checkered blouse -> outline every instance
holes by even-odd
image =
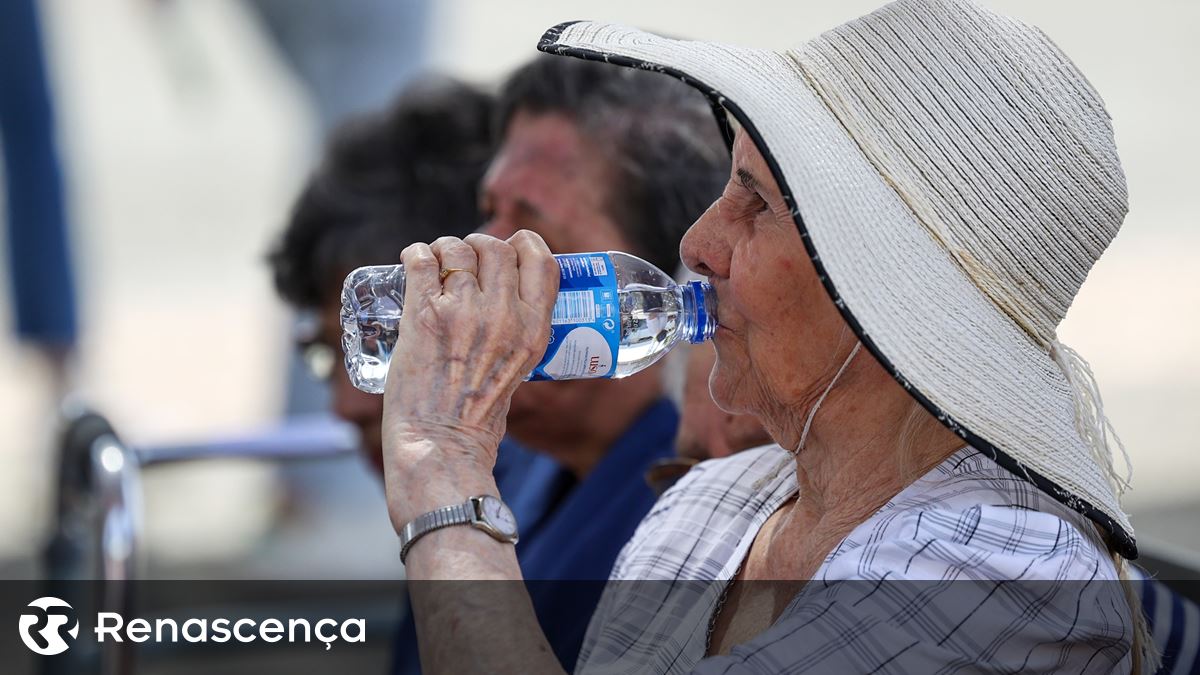
[[[841,542],[769,629],[723,656],[705,658],[712,617],[762,525],[798,489],[789,456],[777,446],[768,446],[697,466],[659,500],[621,553],[589,628],[576,673],[930,673],[1046,671],[1061,672],[1129,672],[1131,638],[1129,613],[1110,557],[1096,543],[1086,520],[971,448],[961,450],[904,490]]]

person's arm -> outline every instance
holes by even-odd
[[[562,673],[563,669],[540,628],[510,545],[501,544],[475,528],[451,527],[426,535],[430,540],[412,548],[406,569],[413,614],[416,620],[422,666],[425,673],[465,673],[472,672],[550,674]]]
[[[540,237],[520,231],[506,242],[481,235],[410,246],[401,254],[407,277],[404,313],[386,387],[383,419],[384,473],[389,513],[397,532],[418,515],[480,495],[499,495],[491,474],[511,395],[544,353],[559,275],[557,264]],[[407,555],[406,572],[424,672],[562,673],[561,667],[540,628],[522,579],[513,547],[469,526],[452,526],[426,534],[413,544]],[[444,278],[439,277],[442,269],[462,269]]]

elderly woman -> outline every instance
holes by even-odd
[[[685,264],[711,281],[721,301],[710,392],[722,409],[756,414],[778,444],[699,465],[662,498],[624,549],[589,632],[577,669],[583,672],[920,672],[954,669],[1110,672],[1139,666],[1138,620],[1118,582],[1123,558],[1137,555],[1131,528],[1119,505],[1109,446],[1117,444],[1084,361],[1057,340],[1054,331],[1090,268],[1116,233],[1127,207],[1124,182],[1103,103],[1078,70],[1041,32],[962,0],[901,0],[785,53],[670,40],[612,25],[574,22],[549,31],[540,46],[544,51],[661,71],[709,94],[732,138],[733,171],[724,193],[689,231],[680,249]],[[385,467],[391,518],[401,535],[426,667],[435,672],[554,672],[558,667],[539,632],[520,583],[428,584],[421,580],[519,580],[511,525],[490,476],[509,397],[542,353],[559,270],[542,240],[523,231],[505,242],[477,235],[410,247],[401,256],[409,274],[404,320],[385,399]]]

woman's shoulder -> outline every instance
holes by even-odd
[[[972,448],[959,451],[893,498],[886,506],[851,532],[828,556],[819,576],[834,579],[859,578],[997,580],[1050,579],[1115,580],[1117,571],[1094,526],[1082,516]]]
[[[862,662],[886,661],[903,671],[930,671],[929,663],[969,663],[981,670],[1089,672],[1128,670],[1131,621],[1124,593],[1111,558],[1088,522],[974,450],[962,450],[904,490],[841,542],[772,628],[746,646],[749,651],[757,644],[782,644],[779,658],[799,662],[804,646],[789,639],[811,625],[870,626],[870,641],[835,652],[845,673],[862,669]]]
[[[719,489],[737,494],[754,491],[762,491],[766,483],[790,476],[794,485],[793,457],[778,444],[772,443],[735,453],[726,457],[706,460],[696,465],[667,492],[664,497],[672,493],[684,493],[691,496],[698,487],[705,490]]]
[[[613,571],[613,579],[667,578],[720,579],[736,553],[744,534],[752,527],[756,527],[796,490],[790,455],[777,445],[768,445],[697,464],[656,502],[620,555]]]
[[[707,513],[714,510],[727,512],[748,510],[754,512],[772,501],[774,493],[782,491],[788,495],[795,490],[795,479],[788,453],[776,444],[769,444],[740,452],[723,458],[711,459],[699,463],[663,494],[648,514],[647,520],[659,518],[669,513],[694,512]]]

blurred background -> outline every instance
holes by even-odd
[[[292,317],[274,295],[264,257],[318,152],[322,133],[347,114],[386,103],[411,74],[433,68],[489,87],[530,56],[543,29],[568,19],[609,19],[679,36],[782,49],[877,6],[880,0],[795,1],[613,0],[604,3],[462,0],[27,0],[38,12],[64,187],[62,198],[78,318],[77,341],[64,363],[62,343],[21,339],[10,273],[0,278],[0,569],[0,579],[37,577],[36,554],[46,538],[53,509],[56,416],[63,393],[106,414],[128,444],[145,447],[224,441],[274,433],[287,418],[336,440],[344,432],[325,420],[320,390],[294,366]],[[1105,397],[1105,407],[1134,459],[1134,488],[1125,499],[1140,537],[1200,553],[1200,256],[1197,126],[1200,4],[1189,0],[987,0],[987,5],[1040,26],[1079,64],[1108,103],[1128,177],[1132,210],[1121,233],[1093,271],[1059,334],[1090,361]],[[281,470],[277,465],[219,461],[160,467],[143,476],[147,572],[155,577],[326,578],[392,578],[400,573],[380,486],[353,455]],[[47,293],[42,306],[66,305],[65,296]],[[15,250],[9,265],[31,263]],[[10,232],[0,250],[22,240]]]

